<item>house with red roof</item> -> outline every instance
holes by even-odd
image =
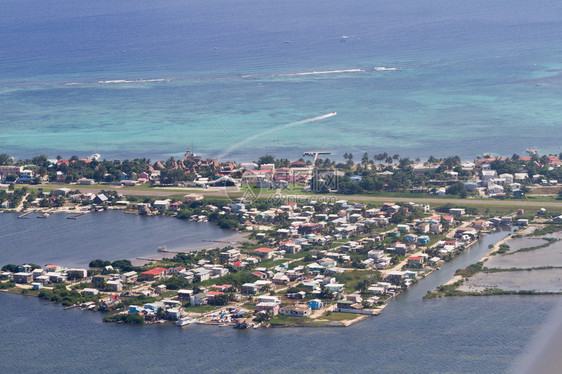
[[[456,248],[458,244],[456,240],[448,240],[450,241],[445,241],[445,245],[452,246],[454,246]]]
[[[168,271],[168,269],[161,267],[157,267],[150,270],[141,273],[141,279],[151,281],[155,281],[160,279],[167,275]]]
[[[215,304],[215,299],[217,296],[224,295],[224,292],[216,291],[210,291],[206,293],[207,301],[207,303],[212,305]]]
[[[259,247],[261,248],[258,248],[253,251],[255,255],[256,255],[263,259],[271,259],[276,249],[264,247]]]
[[[237,261],[236,261],[232,263],[232,266],[239,270],[241,270],[245,268],[248,264],[247,262]]]
[[[562,163],[562,162],[557,156],[553,155],[549,155],[548,158],[548,165],[551,166],[556,167],[560,167]]]
[[[442,219],[443,223],[448,224],[453,224],[454,222],[454,217],[452,216],[443,216]]]
[[[51,264],[47,264],[45,267],[46,272],[60,272],[62,269],[63,268],[59,265]]]
[[[174,202],[169,205],[169,210],[175,211],[179,211],[181,207],[182,203],[178,201]]]
[[[298,160],[293,162],[290,164],[290,167],[306,167],[306,163],[302,161]]]
[[[221,285],[214,285],[209,288],[215,289],[221,292],[226,292],[232,289],[232,285],[230,284],[225,284]]]
[[[259,271],[257,271],[250,274],[262,280],[268,279],[267,278],[267,274]]]

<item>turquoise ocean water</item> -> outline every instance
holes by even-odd
[[[530,146],[545,152],[559,152],[561,68],[562,3],[550,0],[534,3],[526,1],[374,1],[274,2],[252,1],[149,1],[43,2],[3,0],[0,33],[0,150],[22,158],[45,152],[50,156],[88,155],[97,151],[107,158],[164,157],[182,154],[188,146],[204,156],[250,160],[268,152],[292,158],[312,149],[331,150],[336,158],[345,152],[398,153],[412,157],[457,154],[466,158],[485,151],[503,154],[522,153]],[[302,124],[290,125],[336,111],[338,115]],[[397,68],[383,71],[374,67]]]

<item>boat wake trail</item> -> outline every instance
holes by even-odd
[[[321,120],[329,118],[337,115],[336,111],[327,114],[310,118],[303,120],[290,123],[272,128],[259,133],[245,139],[230,147],[217,158],[222,159],[227,156],[233,151],[240,146],[246,144],[271,133],[281,130],[297,126],[304,124]]]

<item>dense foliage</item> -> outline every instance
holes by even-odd
[[[111,323],[112,322],[118,322],[133,325],[142,325],[146,322],[145,321],[143,317],[137,313],[131,313],[127,314],[118,314],[111,316],[107,316],[103,318],[103,322]]]
[[[99,300],[99,295],[83,295],[76,291],[72,290],[68,290],[64,284],[56,284],[52,290],[44,288],[39,292],[38,296],[43,299],[49,300],[53,302],[60,303],[64,306],[68,306],[86,302],[91,301],[95,301]]]

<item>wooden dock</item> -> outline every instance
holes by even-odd
[[[85,214],[86,213],[77,213],[75,214],[74,214],[67,216],[67,219],[74,219],[74,220],[81,216]]]
[[[18,216],[19,219],[28,219],[28,217],[27,216],[32,213],[33,213],[33,211],[30,211],[26,212]]]
[[[138,257],[135,259],[140,260],[154,262],[160,261],[160,259],[157,259],[145,257]]]

